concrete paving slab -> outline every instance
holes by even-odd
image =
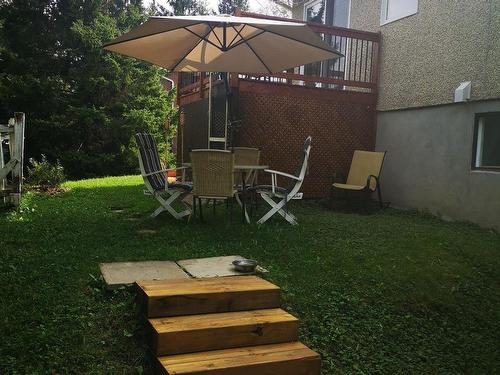
[[[232,262],[237,259],[244,259],[244,257],[237,255],[230,256],[216,257],[193,259],[183,260],[177,262],[180,266],[194,278],[224,277],[229,276],[239,276],[267,272],[269,272],[263,268],[258,266],[255,273],[242,273],[235,270]]]
[[[102,274],[108,288],[112,289],[120,286],[132,284],[137,281],[146,280],[163,280],[189,278],[191,277],[179,267],[175,262],[169,261],[141,261],[139,262],[125,262],[103,263],[99,265]]]

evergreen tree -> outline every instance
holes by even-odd
[[[248,6],[248,0],[219,0],[218,7],[219,14],[233,14],[235,9],[237,8],[244,11],[247,11],[249,7]]]
[[[59,159],[71,178],[130,173],[138,170],[133,134],[138,131],[147,131],[157,135],[158,140],[162,140],[163,126],[168,117],[174,115],[171,104],[174,93],[167,93],[160,83],[161,70],[148,64],[103,50],[101,45],[144,21],[146,16],[140,0],[121,0],[110,2],[103,0],[32,0],[28,2],[17,0],[0,4],[0,118],[6,119],[15,111],[22,111],[27,113],[26,138],[26,156],[38,158],[43,152],[51,160]],[[160,148],[165,149],[164,140]]]
[[[203,0],[168,0],[168,5],[171,7],[173,15],[201,15],[209,13],[206,2]]]

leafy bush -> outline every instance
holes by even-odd
[[[40,161],[30,158],[31,167],[28,167],[28,184],[41,190],[46,191],[52,189],[59,188],[61,184],[65,179],[64,169],[58,160],[55,164],[49,162],[43,153]]]

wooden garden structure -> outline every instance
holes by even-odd
[[[223,81],[216,75],[205,73],[174,73],[171,78],[177,83],[177,102],[183,114],[178,135],[178,163],[189,161],[189,149],[202,148],[221,148],[233,146],[258,147],[261,151],[261,162],[275,169],[290,172],[295,169],[297,161],[294,155],[301,150],[304,139],[310,135],[313,141],[310,162],[310,170],[302,189],[305,197],[326,197],[330,192],[334,170],[347,173],[355,149],[373,150],[375,145],[378,72],[378,61],[380,46],[380,34],[352,29],[309,23],[310,27],[335,49],[345,56],[336,60],[321,62],[270,75],[232,73],[230,79],[232,94],[231,105],[232,119],[228,119]],[[262,18],[281,19],[242,11],[238,15]],[[232,124],[230,120],[238,120]]]
[[[21,196],[23,179],[24,145],[25,117],[25,113],[16,112],[13,118],[9,119],[8,124],[4,125],[0,125],[0,196],[6,204],[12,204],[18,208]]]

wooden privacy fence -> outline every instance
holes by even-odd
[[[24,142],[25,120],[25,113],[16,112],[11,120],[10,118],[7,125],[0,125],[0,195],[5,203],[13,204],[17,207],[19,206],[22,189],[23,175]]]

